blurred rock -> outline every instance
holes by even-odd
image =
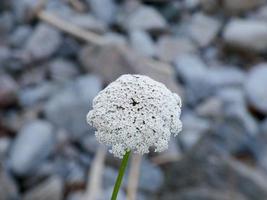
[[[103,36],[107,45],[114,45],[123,46],[127,46],[127,41],[125,36],[121,34],[113,32],[109,32],[107,33]]]
[[[26,192],[23,196],[22,200],[48,200],[46,199],[53,200],[62,200],[63,198],[63,184],[62,180],[58,177],[54,176],[56,177],[52,177]]]
[[[12,13],[8,12],[5,12],[1,13],[0,11],[0,37],[4,37],[7,36],[12,29],[14,25],[14,19]],[[1,41],[1,43],[3,42],[5,41]]]
[[[84,193],[82,192],[72,192],[72,193],[68,195],[66,199],[69,200],[83,200],[84,198]]]
[[[92,104],[93,99],[101,89],[102,85],[101,81],[98,76],[90,75],[86,75],[78,78],[74,81],[66,85],[66,87],[56,94],[51,97],[45,105],[44,112],[47,118],[53,123],[57,126],[66,129],[73,138],[77,139],[81,137],[84,133],[88,133],[89,127],[86,122],[86,115],[90,108]]]
[[[246,95],[249,102],[252,106],[260,112],[266,115],[267,115],[267,94],[265,89],[267,86],[267,65],[265,64],[260,64],[256,66],[249,72],[249,74],[248,79],[247,79],[245,87]]]
[[[200,4],[202,8],[205,12],[212,13],[214,13],[220,6],[221,1],[219,0],[200,0]]]
[[[58,86],[50,82],[44,82],[35,86],[27,87],[23,89],[20,90],[18,96],[20,104],[24,106],[32,106],[38,103],[43,102],[48,99],[51,95],[57,92],[59,88]]]
[[[223,104],[230,106],[238,105],[245,106],[245,95],[243,89],[239,87],[226,87],[228,88],[223,88],[219,90],[216,92],[216,96],[221,100],[222,100]]]
[[[224,30],[223,37],[226,43],[230,46],[240,48],[246,51],[264,52],[267,48],[267,23],[254,20],[234,19],[232,19],[226,26]]]
[[[19,199],[18,189],[16,183],[14,181],[6,171],[0,166],[0,199],[3,200],[12,200]]]
[[[116,10],[116,6],[114,1],[112,0],[87,0],[87,1],[89,4],[90,8],[95,16],[102,21],[103,21],[108,24],[114,23],[113,22],[115,18]]]
[[[9,138],[0,138],[0,160],[4,160],[4,158],[5,158],[10,147],[11,141]]]
[[[40,23],[35,29],[31,37],[27,41],[25,46],[25,50],[31,55],[33,60],[40,60],[48,58],[56,52],[60,45],[62,41],[62,38],[58,30],[55,29],[49,25]]]
[[[14,9],[15,12],[14,12],[16,19],[20,22],[25,22],[31,20],[34,15],[34,9],[38,6],[38,2],[34,0],[22,0],[20,1],[12,1],[12,2]]]
[[[166,37],[161,37],[157,44],[157,54],[160,59],[165,62],[173,62],[179,56],[196,52],[196,48],[194,44],[190,39],[183,37],[176,37],[164,36]]]
[[[106,189],[103,194],[103,198],[100,198],[100,200],[103,200],[110,199],[112,195],[113,189],[113,187],[109,187],[111,188]],[[124,200],[126,199],[126,195],[125,194],[121,189],[118,193],[117,200]]]
[[[133,13],[131,13],[126,17],[125,17],[123,22],[122,22],[125,29],[129,31],[134,30],[154,31],[161,31],[166,29],[167,27],[167,23],[165,20],[157,10],[152,7],[146,6],[140,6],[140,7],[136,9]]]
[[[116,181],[116,179],[118,174],[118,170],[115,169],[110,167],[105,167],[104,171],[103,172],[103,188],[107,190],[108,189],[112,187]],[[121,187],[123,188],[127,186],[127,182],[126,179],[127,178],[123,179]]]
[[[185,3],[186,8],[191,9],[195,9],[196,8],[200,5],[200,1],[202,0],[186,0]]]
[[[45,121],[40,120],[36,120],[29,123],[24,126],[20,131],[12,146],[9,159],[11,170],[16,174],[22,176],[26,176],[33,172],[36,168],[40,166],[45,159],[51,152],[53,148],[55,137],[53,130],[53,128],[51,124]]]
[[[205,101],[201,103],[197,106],[196,111],[197,115],[201,116],[202,117],[206,117],[214,119],[221,117],[222,112],[223,108],[223,104],[222,100],[217,97],[210,97]]]
[[[262,0],[223,0],[223,5],[226,10],[227,11],[234,14],[246,11],[248,11],[261,5],[266,1]]]
[[[0,107],[3,107],[8,106],[14,103],[16,100],[18,86],[16,82],[14,81],[12,77],[6,74],[0,74]]]
[[[100,144],[99,143],[96,139],[95,135],[93,134],[88,134],[86,135],[85,135],[81,141],[81,145],[84,150],[90,153],[96,153],[98,148]]]
[[[207,46],[214,40],[218,33],[220,29],[221,25],[220,21],[219,21],[213,17],[210,17],[201,13],[196,13],[192,18],[191,24],[189,26],[189,33],[192,38],[200,47],[204,47]]]
[[[10,45],[14,47],[22,47],[25,43],[25,41],[27,41],[29,37],[32,33],[32,28],[30,26],[26,25],[22,25],[15,29],[15,30],[10,37],[9,40]]]
[[[73,62],[69,60],[61,58],[59,58],[54,60],[53,60],[48,64],[49,70],[50,75],[53,80],[60,81],[65,81],[75,77],[79,74],[79,71],[76,64]]]
[[[129,34],[131,45],[135,51],[145,56],[151,57],[155,55],[155,47],[153,42],[151,38],[146,32],[137,30],[134,30],[129,33]]]

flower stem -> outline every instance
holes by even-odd
[[[125,171],[129,158],[131,151],[127,151],[123,157],[123,160],[122,160],[118,175],[116,181],[116,183],[115,183],[112,195],[111,200],[116,200],[117,198],[117,197],[120,187]]]

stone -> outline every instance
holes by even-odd
[[[157,55],[159,58],[160,59],[165,62],[173,62],[178,57],[185,54],[195,53],[196,51],[196,47],[193,42],[189,39],[184,37],[178,37],[164,36],[160,38],[157,44]]]
[[[221,3],[220,0],[200,0],[200,4],[202,9],[203,10],[208,13],[213,13],[217,11],[218,10]]]
[[[24,194],[22,200],[37,200],[35,199],[42,200],[47,200],[45,199],[54,200],[59,200],[63,199],[63,182],[59,177],[55,176],[53,177],[51,177],[28,191]]]
[[[168,88],[174,92],[176,92],[180,95],[184,94],[183,93],[182,89],[179,85],[174,78],[173,74],[174,74],[172,67],[170,65],[150,59],[141,56],[131,49],[126,46],[120,45],[106,45],[104,46],[87,46],[80,52],[79,59],[82,65],[86,71],[91,72],[98,74],[103,77],[106,83],[113,81],[123,74],[141,74],[146,75],[157,81],[162,82],[167,85]]]
[[[57,58],[57,59],[51,61],[48,65],[49,70],[49,74],[53,80],[60,81],[65,81],[75,77],[79,74],[79,71],[77,66],[78,65],[73,62],[69,60],[61,58]]]
[[[248,11],[260,6],[261,5],[266,1],[263,0],[223,0],[223,6],[225,10],[232,14],[237,14],[239,13]]]
[[[227,45],[232,46],[230,47],[240,48],[247,51],[260,52],[265,52],[267,49],[267,24],[264,22],[259,21],[255,20],[233,19],[226,25],[226,26],[223,33],[223,38]]]
[[[181,119],[183,123],[183,130],[178,139],[182,142],[182,144],[185,149],[189,149],[193,147],[198,141],[211,127],[211,126],[210,122],[205,119],[195,116],[197,115],[191,114],[184,114]]]
[[[0,199],[2,200],[15,199],[19,199],[18,187],[17,187],[16,183],[1,165],[0,167]]]
[[[225,191],[231,188],[238,194],[246,197],[246,199],[257,200],[264,199],[267,194],[267,183],[266,174],[264,173],[256,167],[249,166],[231,157],[219,144],[218,141],[212,132],[207,134],[199,141],[197,145],[186,154],[184,158],[172,165],[166,172],[166,177],[167,181],[165,183],[166,193],[173,191],[171,188],[175,188],[175,192],[182,192],[188,188],[197,187],[206,187],[213,188],[213,190]],[[235,180],[235,182],[228,181],[230,180]],[[229,197],[228,199],[234,199]]]
[[[93,134],[90,135],[90,134],[86,135],[85,135],[81,141],[81,145],[83,149],[87,152],[92,153],[96,153],[97,150],[100,144],[99,143],[96,139],[95,135]]]
[[[123,22],[123,26],[124,26],[126,30],[130,31],[132,30],[136,30],[152,31],[165,30],[167,27],[167,23],[165,20],[157,10],[152,7],[146,6],[139,6],[135,11],[131,13],[126,17],[125,18]]]
[[[193,15],[191,23],[189,26],[189,32],[188,32],[192,39],[201,47],[205,47],[211,44],[216,37],[220,29],[221,25],[220,21],[219,21],[213,17],[210,17],[202,13],[197,13]]]
[[[25,43],[25,41],[27,41],[29,37],[32,33],[32,28],[30,26],[26,25],[22,25],[15,29],[15,30],[11,35],[9,39],[9,42],[11,46],[16,47],[22,47]]]
[[[15,81],[11,76],[2,73],[1,75],[0,73],[0,107],[3,107],[8,106],[14,103],[15,103],[17,95],[18,86],[16,82]]]
[[[87,1],[89,4],[90,8],[92,12],[96,17],[102,21],[103,21],[108,24],[110,24],[114,22],[116,12],[117,8],[116,4],[115,4],[114,0],[87,0]]]
[[[248,100],[250,105],[260,112],[266,115],[267,115],[267,94],[265,88],[266,90],[267,84],[267,65],[265,64],[259,64],[250,70],[245,86],[245,88],[246,96]]]
[[[110,167],[105,167],[103,174],[103,188],[107,190],[108,189],[112,187],[116,181],[117,176],[118,174],[118,170],[115,169]],[[123,179],[121,187],[124,188],[127,186],[127,182],[126,179],[127,178]]]
[[[89,132],[89,127],[86,122],[86,115],[92,104],[93,99],[101,89],[102,85],[101,81],[99,77],[94,75],[85,75],[76,79],[71,83],[66,85],[61,91],[51,97],[44,106],[44,113],[48,120],[50,121],[58,127],[62,128],[67,130],[70,135],[72,139],[77,139],[81,137],[85,133]]]
[[[113,187],[111,187],[107,189],[103,192],[103,197],[99,199],[102,200],[110,199],[112,195],[113,189]],[[126,199],[126,195],[125,194],[121,189],[118,193],[117,200],[124,200]]]
[[[107,33],[103,36],[106,44],[109,45],[127,46],[127,41],[125,37],[124,36],[124,35],[117,33],[113,32],[109,32]]]
[[[22,0],[20,1],[13,1],[13,4],[12,2],[14,9],[14,14],[16,18],[19,22],[26,22],[30,20],[34,15],[34,10],[38,7],[39,3],[34,0]]]
[[[130,32],[129,35],[131,45],[134,50],[142,55],[146,56],[151,57],[155,55],[155,47],[151,37],[145,32],[143,31],[138,30],[134,30]]]
[[[14,25],[14,19],[12,13],[5,11],[7,12],[0,13],[0,37],[1,35],[4,39],[7,35],[12,29]]]
[[[11,141],[9,138],[3,138],[5,137],[1,138],[0,139],[0,160],[4,160],[4,159],[7,155],[8,151],[10,147]]]
[[[25,51],[29,53],[32,57],[33,60],[41,60],[46,59],[53,55],[57,50],[62,42],[62,38],[58,30],[55,29],[49,25],[41,23],[42,24],[37,25],[32,35],[26,42],[25,47]]]
[[[87,14],[76,14],[74,15],[70,15],[69,20],[71,22],[75,25],[80,27],[81,28],[92,31],[98,33],[102,33],[106,31],[107,27],[105,23],[102,20],[98,19],[91,15]]]
[[[234,87],[226,87],[228,88],[223,88],[219,90],[216,92],[216,96],[222,101],[224,105],[245,105],[246,103],[244,91],[243,92],[242,88]]]
[[[210,97],[203,102],[199,104],[196,108],[196,112],[198,116],[205,117],[215,119],[221,117],[221,115],[223,108],[223,102],[220,98],[216,97]]]
[[[38,103],[46,101],[52,94],[54,94],[59,91],[57,90],[59,87],[53,83],[49,82],[44,82],[35,86],[31,86],[21,89],[18,94],[18,97],[20,105],[25,106],[32,106]]]
[[[68,195],[66,199],[69,200],[83,200],[84,198],[84,193],[82,192],[72,192],[72,193]]]
[[[51,152],[53,150],[53,146],[55,141],[55,137],[52,126],[49,122],[41,120],[34,120],[24,125],[18,134],[11,148],[9,160],[11,170],[16,174],[20,176],[25,176],[29,175],[40,166],[47,157]]]
[[[200,0],[186,0],[185,3],[186,8],[190,9],[194,9],[198,7],[200,4]]]

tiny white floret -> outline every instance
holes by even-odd
[[[98,130],[95,134],[98,141],[112,147],[111,152],[117,157],[122,158],[126,151],[131,150],[136,153],[143,154],[149,152],[149,148],[154,147],[156,152],[160,152],[167,149],[171,133],[175,135],[182,130],[182,124],[180,120],[181,108],[181,98],[176,94],[171,92],[165,85],[154,80],[146,76],[140,75],[128,75],[123,75],[109,85],[97,95],[93,101],[93,108],[87,115],[87,122]]]

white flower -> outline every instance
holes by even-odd
[[[167,89],[164,84],[157,82],[146,76],[140,75],[123,75],[109,85],[96,96],[93,102],[93,110],[90,111],[87,116],[87,121],[90,125],[94,126],[97,130],[95,134],[99,142],[107,145],[112,146],[111,152],[117,157],[121,157],[125,154],[127,150],[132,150],[136,153],[144,154],[149,152],[149,147],[154,147],[156,152],[160,152],[167,149],[171,133],[175,135],[182,130],[182,124],[180,120],[181,106],[181,100],[179,96]]]

